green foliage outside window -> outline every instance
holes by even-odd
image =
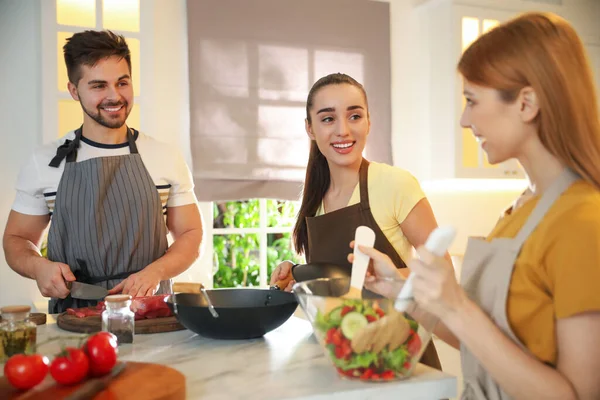
[[[259,253],[260,249],[259,234],[251,233],[243,234],[213,234],[213,261],[215,269],[214,288],[224,287],[259,286]],[[260,207],[258,198],[253,200],[217,203],[213,203],[214,228],[260,228]],[[297,263],[303,262],[303,258],[296,256],[291,243],[291,232],[283,233],[268,233],[267,238],[267,272],[268,278],[280,261],[291,260]],[[267,200],[267,227],[272,228],[280,228],[290,231],[295,222],[299,204],[294,202]]]

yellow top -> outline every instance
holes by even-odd
[[[547,213],[536,229],[524,244],[515,265],[509,289],[507,304],[507,315],[509,323],[516,335],[534,355],[543,361],[556,365],[557,359],[556,327],[555,320],[568,317],[591,310],[600,310],[600,293],[598,289],[600,282],[600,191],[584,181],[577,181],[568,188]],[[522,206],[500,220],[488,238],[503,237],[514,238],[537,204],[539,197],[535,196]]]
[[[425,197],[420,185],[414,176],[407,171],[397,167],[371,161],[368,171],[368,192],[371,211],[376,222],[404,262],[408,262],[412,255],[412,246],[402,231],[400,225],[418,202]],[[358,183],[347,205],[351,206],[360,202],[360,187]],[[324,214],[322,203],[315,216]]]

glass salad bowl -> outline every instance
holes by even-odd
[[[372,287],[380,290],[376,292],[364,289],[361,297],[348,295],[350,282],[350,278],[323,278],[295,283],[293,290],[304,312],[310,321],[317,339],[323,348],[326,356],[342,377],[348,379],[375,381],[401,380],[410,377],[431,339],[431,332],[436,322],[435,318],[419,309],[414,301],[394,302],[405,280],[377,279]],[[400,312],[395,306],[401,303]]]

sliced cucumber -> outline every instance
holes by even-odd
[[[343,335],[347,338],[351,340],[358,331],[368,324],[368,321],[366,317],[360,313],[356,312],[350,312],[342,318],[341,324],[341,328]]]
[[[342,318],[341,314],[343,307],[339,306],[341,307],[336,308],[329,313],[329,322],[334,325],[337,326],[341,323]]]

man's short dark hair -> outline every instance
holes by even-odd
[[[120,59],[126,59],[131,74],[131,62],[130,51],[125,39],[122,35],[118,35],[108,30],[100,31],[87,30],[87,31],[76,33],[68,39],[66,44],[63,47],[65,62],[70,83],[77,85],[81,77],[81,66],[85,65],[92,67],[99,61],[114,56]]]

